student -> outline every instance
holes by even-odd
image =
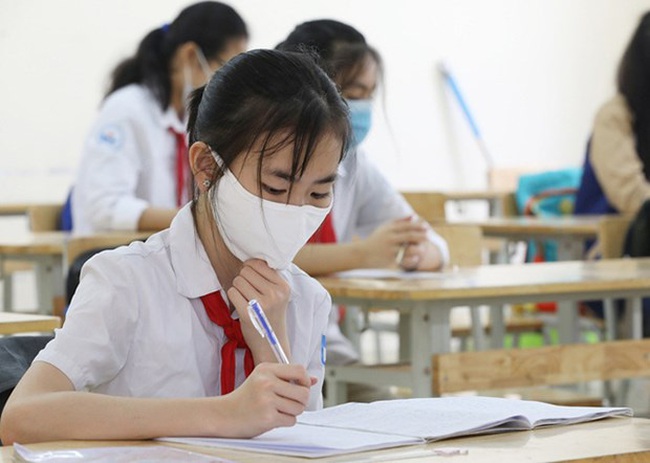
[[[335,200],[332,212],[311,242],[297,254],[295,263],[311,275],[319,275],[356,268],[397,267],[407,270],[438,270],[448,259],[447,245],[426,223],[416,217],[414,212],[405,200],[389,183],[360,146],[370,129],[372,105],[382,70],[380,55],[368,45],[363,35],[353,27],[334,20],[315,20],[298,25],[278,47],[284,50],[298,50],[316,52],[320,57],[322,65],[334,80],[349,105],[354,147],[342,164],[335,190]],[[359,360],[357,351],[342,334],[338,325],[338,311],[333,309],[328,332],[327,362],[331,364],[348,364]]]
[[[616,94],[600,108],[595,118],[591,138],[588,144],[583,173],[575,204],[575,215],[617,213],[635,215],[639,213],[644,203],[650,199],[650,12],[643,15],[624,53],[618,69]],[[644,298],[643,303],[643,337],[650,337],[650,299]],[[591,301],[587,304],[596,316],[603,317],[603,307],[601,301]],[[638,219],[647,221],[648,217]]]
[[[306,55],[259,49],[234,58],[215,74],[205,89],[194,91],[189,108],[189,160],[199,196],[180,210],[169,228],[150,237],[148,241],[97,254],[87,263],[63,328],[38,356],[12,394],[0,420],[0,437],[5,444],[68,439],[139,439],[173,435],[194,436],[251,437],[278,426],[292,426],[302,410],[321,408],[325,332],[332,301],[324,288],[290,262],[320,224],[331,208],[333,183],[350,134],[347,108],[328,76]],[[272,350],[251,324],[246,305],[253,298],[260,302],[292,364],[277,364]]]
[[[190,91],[206,83],[211,74],[231,58],[247,48],[248,33],[244,21],[231,7],[222,3],[208,1],[186,7],[171,24],[162,26],[149,33],[141,42],[135,55],[119,64],[113,72],[110,87],[96,120],[85,142],[79,168],[72,193],[72,225],[75,233],[82,234],[110,230],[159,230],[168,227],[177,210],[192,197],[191,177],[187,163],[185,131],[186,119],[186,100]]]
[[[575,214],[604,214],[617,213],[636,214],[644,202],[650,198],[650,13],[646,13],[642,18],[624,54],[618,69],[617,86],[617,94],[602,106],[596,116],[584,166],[584,172],[576,199]]]

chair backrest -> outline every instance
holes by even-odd
[[[474,266],[482,264],[482,252],[483,248],[482,237],[482,229],[478,226],[470,225],[466,225],[444,224],[446,225],[434,225],[433,228],[447,243],[450,251],[450,264],[460,266]]]
[[[406,200],[413,209],[420,217],[428,222],[434,222],[444,220],[446,216],[445,209],[446,196],[442,192],[424,191],[406,191],[401,193]]]
[[[599,223],[598,240],[598,250],[601,258],[606,259],[619,258],[623,256],[624,246],[626,237],[632,218],[627,216],[612,215],[603,217]]]
[[[650,339],[613,341],[590,344],[555,345],[530,349],[505,349],[486,351],[471,351],[434,355],[432,359],[433,377],[433,393],[437,395],[454,392],[466,391],[568,384],[597,380],[607,380],[650,376]]]
[[[34,205],[28,207],[27,212],[30,230],[35,232],[52,231],[60,230],[61,226],[60,222],[61,212],[63,208],[63,205]]]
[[[66,244],[65,255],[67,265],[66,286],[66,304],[69,304],[78,285],[80,276],[81,270],[86,261],[95,254],[104,250],[112,249],[122,245],[125,245],[137,240],[145,240],[149,235],[149,233],[111,233],[71,238]]]
[[[7,337],[0,337],[0,415],[11,392],[24,374],[35,357],[54,336],[9,336]]]

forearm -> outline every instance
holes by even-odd
[[[169,227],[172,220],[178,211],[175,209],[147,208],[142,213],[138,221],[138,231],[158,231]]]
[[[358,268],[366,267],[366,263],[362,246],[362,241],[340,244],[308,244],[300,250],[294,261],[296,265],[312,276],[317,276]]]
[[[116,440],[147,439],[164,436],[215,436],[226,435],[229,420],[217,401],[223,401],[223,397],[216,398],[162,399],[117,397],[100,394],[71,391],[52,392],[23,399],[6,410],[8,416],[3,417],[3,442],[7,444],[14,442],[24,443],[63,440]],[[215,401],[211,404],[207,401]]]

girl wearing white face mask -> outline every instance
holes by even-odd
[[[332,302],[325,289],[290,262],[331,209],[334,180],[350,134],[347,107],[328,76],[306,55],[258,49],[235,57],[214,75],[206,87],[193,93],[189,107],[189,158],[196,187],[194,201],[182,208],[169,227],[146,241],[99,254],[87,262],[63,327],[52,342],[40,353],[9,399],[0,422],[0,437],[3,443],[77,439],[138,439],[172,435],[238,437],[254,436],[277,426],[291,426],[303,410],[320,408],[324,363],[324,335]],[[253,327],[246,308],[252,298],[260,302],[291,364],[278,364],[271,348]]]
[[[192,190],[190,169],[187,160],[187,141],[185,135],[187,98],[192,90],[206,83],[212,73],[232,57],[246,49],[248,34],[244,21],[230,6],[217,2],[201,2],[185,8],[172,23],[155,29],[142,40],[135,55],[119,64],[113,72],[110,88],[85,143],[72,195],[72,227],[76,234],[110,230],[159,230],[168,226],[179,208],[191,199]]]
[[[428,225],[416,217],[414,211],[371,161],[360,146],[370,130],[372,118],[372,103],[382,71],[380,56],[366,41],[363,35],[353,27],[333,20],[315,20],[298,25],[278,48],[284,50],[315,50],[320,56],[324,67],[339,87],[349,106],[354,148],[342,163],[340,177],[336,185],[336,200],[332,212],[310,244],[299,252],[295,261],[297,265],[311,275],[319,275],[356,268],[399,267],[406,270],[439,270],[448,259],[447,245],[443,239],[434,233]],[[347,364],[358,360],[358,354],[351,344],[342,334],[338,326],[337,310],[333,310],[331,323],[328,332],[328,362],[332,364]]]

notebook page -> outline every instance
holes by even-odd
[[[622,407],[585,407],[561,406],[531,401],[518,401],[522,402],[516,407],[517,411],[526,417],[533,427],[548,425],[569,424],[595,420],[613,416],[633,416],[633,409]]]
[[[323,428],[298,424],[288,428],[277,428],[251,439],[197,438],[186,438],[166,437],[158,440],[200,446],[221,447],[294,456],[315,457],[320,457],[373,449],[388,448],[406,445],[424,443],[424,439],[386,434],[382,434],[336,428]]]
[[[298,422],[318,426],[335,426],[382,433],[395,433],[407,436],[415,436],[430,440],[441,439],[459,435],[467,435],[481,433],[498,428],[506,430],[529,429],[529,423],[515,409],[504,407],[504,402],[509,400],[481,397],[446,397],[440,398],[411,399],[379,401],[367,404],[357,403],[350,403],[313,412],[305,412],[298,418]]]

